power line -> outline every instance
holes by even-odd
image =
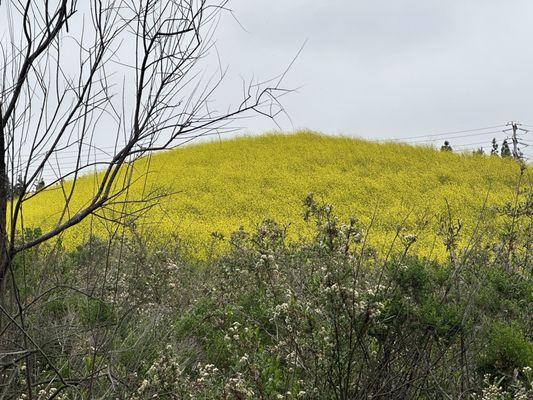
[[[478,136],[491,135],[498,133],[504,133],[502,132],[504,131],[501,130],[497,131],[493,131],[463,135],[457,136],[453,136],[449,139],[454,139],[470,137]],[[445,138],[436,138],[434,139],[421,140],[409,141],[406,142],[410,143],[417,143],[432,142],[436,140],[441,140]]]
[[[527,141],[524,134],[528,134],[532,131],[522,127],[528,126],[533,128],[533,125],[527,125],[513,121],[505,124],[496,125],[489,127],[439,133],[398,138],[392,139],[394,141],[402,141],[411,144],[434,144],[435,141],[442,140],[452,141],[457,139],[461,139],[473,137],[481,137],[491,135],[498,135],[493,139],[507,140],[512,147],[512,153],[515,158],[528,159],[523,152],[527,146],[533,146],[533,142]],[[452,145],[453,148],[463,151],[470,149],[477,150],[476,146],[486,145],[490,148],[491,144],[486,141],[479,142],[461,143]],[[498,130],[487,130],[493,128],[507,128]],[[500,137],[502,133],[505,134],[505,138]]]
[[[406,140],[424,138],[430,137],[447,136],[451,135],[467,133],[472,132],[478,132],[483,130],[492,129],[498,128],[507,126],[505,125],[507,124],[502,124],[498,125],[490,126],[488,127],[471,129],[456,131],[452,131],[437,133],[428,134],[415,136],[395,138],[391,140]]]
[[[473,146],[477,146],[485,144],[487,144],[487,142],[483,141],[485,142],[478,142],[465,144],[461,144],[453,146],[451,147],[458,148],[467,148]]]

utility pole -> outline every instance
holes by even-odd
[[[511,127],[512,128],[505,129],[504,132],[507,132],[512,130],[512,138],[511,138],[513,146],[512,155],[513,158],[518,160],[521,159],[522,155],[518,147],[519,142],[518,139],[518,131],[527,131],[524,129],[518,127],[522,124],[514,121],[510,121],[506,125]]]
[[[512,154],[513,158],[517,159],[519,158],[518,149],[518,141],[517,136],[518,126],[516,122],[512,122],[512,128],[513,132],[512,136],[513,148]]]

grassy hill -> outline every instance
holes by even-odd
[[[140,226],[164,238],[176,232],[190,243],[200,245],[211,239],[211,233],[217,231],[227,236],[241,226],[250,228],[268,218],[290,225],[289,234],[294,238],[312,231],[302,220],[302,201],[311,191],[318,200],[332,204],[340,217],[355,216],[370,229],[371,241],[379,248],[386,249],[400,224],[404,232],[418,234],[417,251],[425,255],[442,254],[442,246],[437,236],[438,218],[446,209],[446,201],[455,216],[465,223],[465,232],[471,232],[475,227],[486,199],[485,216],[482,228],[489,231],[499,225],[492,206],[512,201],[519,177],[519,167],[516,162],[495,157],[444,153],[428,148],[392,143],[383,144],[346,138],[325,136],[308,132],[293,135],[268,135],[198,144],[159,154],[136,163],[136,175],[140,176],[149,170],[149,175],[131,189],[130,196],[134,198],[147,188],[161,188],[175,194],[159,202],[142,221]],[[24,216],[26,226],[51,226],[63,204],[61,189],[47,190],[40,203],[30,202]],[[73,244],[85,239],[91,230],[105,236],[107,222],[95,219],[75,228],[64,241]],[[97,177],[87,176],[79,181],[80,195],[74,199],[72,211],[83,203],[83,194],[92,192]]]

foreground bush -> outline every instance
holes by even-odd
[[[439,238],[450,254],[445,264],[411,255],[410,250],[418,237],[399,228],[391,250],[400,242],[402,250],[383,256],[370,245],[371,227],[364,228],[356,219],[340,222],[330,206],[320,204],[310,195],[305,202],[304,219],[314,229],[315,237],[297,242],[286,240],[287,228],[268,220],[251,233],[240,230],[229,238],[213,233],[211,247],[224,240],[233,249],[224,256],[197,262],[177,239],[164,248],[153,249],[140,239],[110,239],[109,244],[95,239],[73,252],[62,251],[60,246],[38,249],[17,260],[12,302],[4,302],[2,324],[2,397],[21,399],[307,399],[531,399],[533,354],[531,318],[533,286],[531,279],[531,197],[500,210],[510,221],[499,237],[484,237],[483,231],[463,241],[460,223],[447,213],[440,219]]]

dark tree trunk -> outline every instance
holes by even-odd
[[[7,231],[7,207],[9,195],[9,182],[6,165],[6,157],[5,138],[3,130],[0,133],[0,292],[3,292],[4,286],[4,282],[9,266],[10,261]],[[0,128],[3,124],[3,122],[0,115]]]

